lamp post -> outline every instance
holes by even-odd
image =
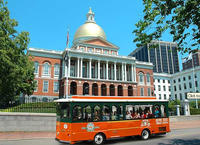
[[[196,86],[195,82],[196,82],[194,71],[194,67],[193,58],[193,53],[191,51],[192,55],[192,69],[193,73],[194,85],[194,91],[196,94]],[[198,109],[198,102],[196,98],[195,102],[196,100],[196,109]]]

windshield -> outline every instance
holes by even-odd
[[[57,119],[60,121],[64,119],[64,120],[68,119],[66,120],[70,119],[70,107],[69,103],[57,103],[56,113],[57,115]]]

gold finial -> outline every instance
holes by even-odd
[[[89,7],[89,12],[87,13],[93,14],[91,7]]]

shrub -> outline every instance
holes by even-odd
[[[200,114],[200,109],[192,108],[190,108],[190,114],[192,115],[196,115]]]

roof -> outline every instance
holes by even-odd
[[[168,102],[165,100],[157,100],[156,97],[139,96],[131,96],[133,97],[127,96],[70,96],[72,97],[66,98],[55,100],[55,102]]]

